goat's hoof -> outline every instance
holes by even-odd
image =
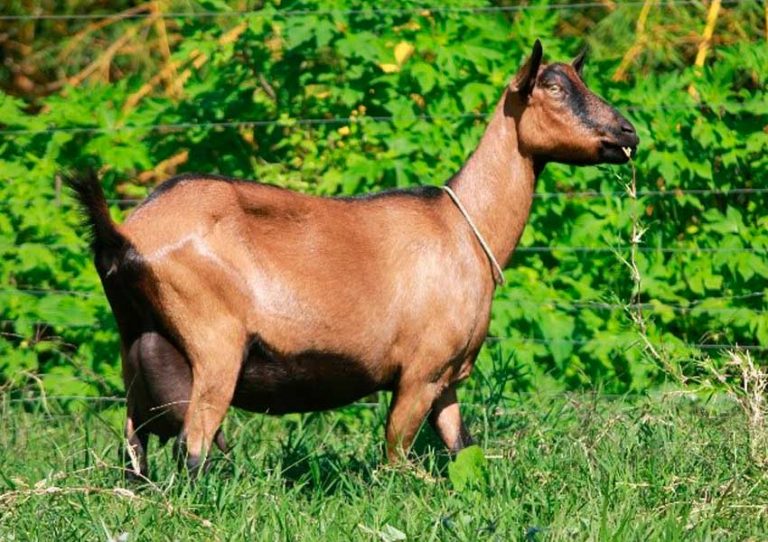
[[[123,464],[122,471],[126,480],[132,483],[143,483],[148,481],[148,467],[146,462],[142,456],[142,458],[130,457],[129,453],[125,450],[121,450],[119,460]]]
[[[208,466],[204,456],[189,454],[186,442],[186,435],[182,432],[174,443],[174,448],[173,452],[176,459],[179,470],[181,471],[185,469],[191,479],[195,479],[201,474],[205,472]]]
[[[125,478],[127,482],[134,484],[143,484],[149,482],[148,476],[148,472],[146,470],[142,471],[137,471],[134,469],[129,467],[123,468]]]
[[[189,455],[186,458],[186,468],[189,475],[193,479],[197,478],[200,474],[204,474],[206,471],[206,465],[203,458],[201,456]]]

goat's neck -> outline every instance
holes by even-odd
[[[495,111],[477,148],[456,176],[448,184],[457,194],[502,267],[506,265],[521,236],[530,212],[537,174],[540,168],[534,166],[534,160],[520,152],[518,144],[516,115],[510,110],[509,97],[505,94]]]

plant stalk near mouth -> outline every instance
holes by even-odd
[[[642,289],[642,277],[637,262],[638,248],[647,229],[640,222],[638,210],[637,177],[636,167],[632,158],[632,150],[628,147],[621,147],[629,160],[632,171],[631,181],[625,187],[631,200],[632,210],[632,226],[630,244],[630,254],[629,259],[622,258],[623,263],[628,266],[633,284],[632,291],[627,309],[630,317],[637,329],[645,350],[658,363],[663,367],[666,373],[674,378],[681,384],[685,384],[687,380],[681,369],[677,368],[671,363],[667,354],[661,349],[653,344],[648,335],[648,327],[643,313],[641,297]]]

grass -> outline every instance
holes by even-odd
[[[722,397],[707,401],[678,395],[623,398],[575,395],[520,395],[507,400],[504,408],[473,406],[467,410],[469,423],[488,458],[488,483],[458,492],[447,475],[447,458],[426,427],[421,433],[410,465],[393,468],[382,463],[384,405],[351,407],[328,413],[276,418],[232,412],[225,428],[234,447],[230,459],[218,455],[209,473],[193,484],[176,472],[169,448],[159,449],[154,441],[151,453],[152,483],[141,486],[124,481],[117,461],[123,406],[119,404],[96,409],[73,403],[67,409],[54,403],[0,403],[0,540],[126,540],[190,540],[447,540],[742,540],[767,534],[768,485],[764,469],[750,459],[750,436],[742,408]]]

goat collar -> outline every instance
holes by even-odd
[[[449,196],[464,217],[491,263],[494,282],[498,285],[502,285],[506,282],[502,269],[498,263],[491,250],[465,208],[456,194],[449,186],[445,185],[441,187]]]

